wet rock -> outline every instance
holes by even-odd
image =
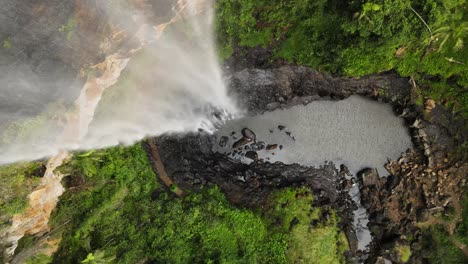
[[[359,173],[358,174],[359,179],[362,185],[366,187],[371,186],[379,185],[380,181],[378,173],[376,169],[365,169]]]
[[[266,150],[270,150],[268,151],[273,150],[274,150],[278,148],[278,144],[270,144],[266,146]]]
[[[258,159],[258,155],[257,152],[253,151],[248,151],[245,155],[245,157],[255,161],[256,160]]]
[[[245,145],[251,142],[253,142],[249,139],[244,137],[235,142],[232,146],[232,148],[236,149],[240,148]]]
[[[225,147],[228,141],[229,140],[227,136],[223,136],[220,138],[219,145],[221,147]]]
[[[251,144],[250,146],[253,151],[259,151],[265,149],[266,145],[266,143],[262,141],[258,141],[258,142]]]
[[[255,133],[251,130],[247,128],[243,128],[245,129],[242,129],[242,133],[244,137],[245,138],[249,140],[250,142],[254,142],[256,141],[256,137]]]

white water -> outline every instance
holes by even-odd
[[[129,55],[116,54],[105,59],[106,69],[102,77],[90,78],[81,90],[71,82],[69,76],[61,76],[59,72],[54,72],[57,76],[49,78],[37,74],[31,70],[32,66],[22,63],[8,63],[0,65],[3,71],[16,73],[0,75],[0,164],[53,156],[61,150],[69,150],[103,148],[121,143],[130,144],[148,136],[152,136],[167,132],[177,132],[195,130],[201,127],[207,130],[212,129],[211,115],[214,108],[227,113],[236,113],[236,108],[228,97],[215,51],[213,33],[213,13],[211,0],[185,1],[179,0],[172,10],[172,19],[164,23],[156,25],[150,24],[143,13],[136,10],[115,9],[103,4],[109,19],[117,21],[119,25],[137,21],[142,26],[138,32],[133,32],[140,46],[130,51],[126,51]],[[122,77],[118,78],[128,62],[130,66]],[[107,87],[108,88],[102,101],[101,97]],[[95,119],[96,108],[99,114]]]

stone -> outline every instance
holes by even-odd
[[[278,144],[270,144],[266,146],[266,150],[274,150],[278,148]]]
[[[266,145],[266,143],[262,141],[259,141],[250,145],[252,150],[255,151],[259,151],[265,149]]]
[[[369,169],[365,169],[358,173],[358,176],[361,183],[364,187],[373,186],[378,186],[380,182],[378,173],[376,169],[372,169],[368,168]]]
[[[221,147],[225,147],[228,141],[229,140],[227,136],[223,136],[220,138],[219,145]]]
[[[242,129],[242,133],[244,137],[245,138],[252,142],[254,142],[256,140],[256,136],[254,132],[251,130],[247,128],[243,128],[245,129]]]
[[[246,151],[245,157],[255,161],[256,160],[258,159],[258,155],[257,152],[253,151],[248,151],[247,153]]]
[[[251,140],[247,138],[244,137],[240,139],[233,144],[232,148],[236,149],[241,147],[251,142]]]

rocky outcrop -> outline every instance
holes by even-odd
[[[62,195],[64,189],[61,184],[62,174],[54,172],[56,168],[60,166],[65,161],[69,153],[63,152],[48,161],[46,171],[44,175],[41,179],[41,183],[29,196],[29,205],[24,213],[14,216],[13,219],[11,228],[7,231],[6,236],[2,239],[2,243],[7,248],[5,253],[6,259],[14,254],[19,239],[20,239],[25,235],[40,235],[49,231],[48,222],[53,209],[55,208],[58,201],[58,197]]]
[[[382,179],[373,168],[359,172],[358,183],[362,204],[370,216],[369,228],[374,238],[367,263],[385,259],[399,262],[398,255],[391,250],[402,245],[411,249],[411,261],[422,262],[420,226],[434,221],[434,216],[450,207],[459,208],[459,200],[466,184],[468,165],[462,155],[453,155],[467,139],[466,123],[441,106],[426,100],[423,106],[415,105],[410,81],[390,73],[356,79],[330,76],[308,68],[287,65],[272,69],[245,69],[230,76],[230,91],[250,115],[310,102],[316,100],[338,100],[354,94],[360,94],[391,103],[397,114],[401,115],[410,126],[414,148],[395,161],[389,161],[386,167],[391,175]],[[333,201],[336,207],[342,209],[342,219],[352,222],[349,212],[356,206],[342,193],[351,189],[353,182],[345,177],[346,172],[336,174],[336,170],[326,166],[314,169],[298,165],[264,162],[249,154],[252,161],[249,165],[236,162],[211,151],[213,144],[226,144],[221,141],[217,142],[210,135],[202,134],[185,136],[165,136],[158,138],[162,159],[169,173],[183,189],[196,189],[208,185],[219,185],[232,202],[251,207],[261,206],[268,192],[276,188],[307,185],[314,189],[322,204]],[[354,231],[349,225],[344,225],[342,229],[348,229],[347,233],[351,248],[357,249]],[[244,145],[253,144],[244,136],[238,140]],[[407,235],[413,237],[411,243],[405,239]]]
[[[407,79],[399,77],[394,74],[385,74],[360,78],[353,78],[335,77],[306,67],[286,65],[278,68],[270,69],[245,69],[230,76],[229,81],[232,95],[237,98],[240,104],[252,113],[259,113],[276,109],[288,107],[299,104],[306,104],[312,101],[319,100],[338,100],[346,98],[354,94],[367,96],[371,96],[377,99],[394,103],[396,105],[404,105],[409,101],[411,89],[410,85]]]
[[[302,166],[298,164],[287,165],[280,163],[271,163],[258,160],[249,164],[245,164],[231,159],[226,155],[213,152],[212,148],[217,142],[214,136],[206,134],[195,134],[183,136],[162,136],[157,139],[162,162],[164,163],[167,172],[182,189],[198,189],[208,185],[218,185],[232,202],[237,204],[255,208],[265,203],[268,195],[274,189],[292,186],[309,186],[320,195],[316,196],[333,202],[339,199],[336,185],[340,177],[334,165],[330,164],[317,168]]]

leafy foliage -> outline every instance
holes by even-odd
[[[273,223],[279,223],[277,227],[281,233],[288,233],[287,239],[288,247],[288,263],[341,263],[345,262],[344,253],[348,248],[347,240],[344,234],[337,227],[338,220],[334,212],[326,208],[316,208],[312,206],[313,197],[309,190],[305,188],[299,189],[287,189],[274,192],[271,197],[272,203],[272,208],[267,212],[268,218]]]
[[[3,222],[8,220],[13,214],[21,213],[25,208],[28,201],[27,196],[31,193],[35,186],[39,185],[40,178],[34,176],[40,176],[36,174],[37,170],[41,168],[42,162],[25,162],[16,164],[0,166],[0,180],[3,184],[0,184],[0,227],[4,224]]]
[[[449,234],[444,227],[439,225],[433,226],[425,230],[423,240],[425,243],[425,248],[431,249],[428,255],[430,263],[466,263],[468,259],[459,248],[458,249],[452,240],[457,240],[465,245],[468,244],[468,194],[466,191],[462,203],[462,212],[461,221],[455,230],[454,234]]]
[[[125,148],[121,147],[77,155],[61,169],[75,177],[84,176],[85,182],[64,194],[51,219],[53,229],[59,227],[65,222],[70,221],[62,230],[62,241],[59,249],[53,257],[53,263],[76,263],[81,260],[91,263],[97,259],[111,259],[113,263],[134,263],[151,260],[167,263],[285,263],[292,259],[308,259],[316,257],[338,263],[345,248],[336,226],[337,220],[333,213],[330,219],[322,222],[316,229],[309,225],[311,219],[320,218],[316,213],[311,215],[306,212],[319,212],[312,208],[312,195],[304,189],[296,191],[289,189],[275,193],[271,198],[272,209],[261,213],[231,206],[218,188],[205,189],[198,193],[191,193],[181,199],[158,184],[147,159],[146,154],[140,145]],[[295,218],[300,219],[300,224],[289,233],[289,224]],[[287,203],[286,207],[272,206]],[[278,225],[274,217],[284,224]]]
[[[464,48],[468,35],[466,16],[466,5],[464,0],[410,0],[359,0],[347,1],[325,0],[311,1],[303,0],[295,1],[275,0],[271,1],[233,0],[220,0],[218,4],[218,39],[222,58],[229,57],[237,46],[271,46],[275,51],[276,57],[298,64],[310,66],[321,70],[353,76],[361,76],[391,70],[395,70],[404,76],[413,76],[422,86],[421,90],[426,96],[433,95],[454,106],[454,110],[462,110],[468,115],[468,74],[466,70],[468,59],[468,49]],[[436,78],[438,87],[427,81]]]

